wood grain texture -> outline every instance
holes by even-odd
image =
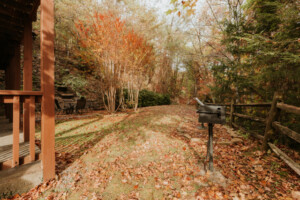
[[[299,144],[300,142],[300,134],[284,126],[283,126],[278,122],[273,122],[272,125],[276,130],[285,135],[286,135],[292,139],[298,142]]]
[[[41,87],[44,94],[42,101],[42,119],[41,123],[42,141],[42,157],[43,175],[43,179],[45,182],[55,177],[55,148],[54,150],[55,142],[55,121],[54,98],[54,0],[41,0],[41,52]]]
[[[29,133],[30,139],[29,137],[30,147],[30,161],[35,161],[35,98],[33,97],[30,98],[29,111]]]
[[[31,91],[32,89],[32,70],[33,50],[32,27],[32,23],[31,19],[26,19],[25,21],[24,36],[23,40],[24,46],[24,50],[23,79],[23,89],[27,91]],[[29,133],[30,135],[29,118],[29,101],[25,102],[23,106],[23,125],[24,141],[29,141],[30,138]]]
[[[20,122],[20,100],[19,96],[15,96],[14,98],[13,107],[13,154],[12,167],[18,166],[19,164],[19,146]]]
[[[264,123],[266,123],[266,119],[258,117],[246,115],[238,113],[233,113],[233,115],[241,118],[247,119],[253,121]]]
[[[299,175],[300,175],[300,166],[289,157],[277,147],[273,144],[269,143],[268,144],[273,151],[274,152],[290,167]]]
[[[278,108],[285,111],[289,113],[291,113],[295,114],[300,115],[300,107],[295,106],[282,103],[277,103],[277,108]]]

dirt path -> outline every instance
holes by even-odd
[[[163,106],[159,107],[142,108],[137,114],[123,114],[107,116],[99,118],[66,122],[58,125],[56,130],[57,142],[56,147],[59,154],[79,154],[78,159],[60,175],[58,179],[42,185],[19,198],[28,199],[109,199],[238,199],[291,199],[291,192],[300,190],[297,176],[278,159],[270,155],[265,155],[261,152],[257,143],[249,138],[242,138],[234,143],[230,143],[232,139],[226,128],[221,126],[215,126],[214,144],[215,166],[220,173],[212,174],[206,172],[204,159],[206,151],[207,130],[199,130],[195,108],[188,106]]]

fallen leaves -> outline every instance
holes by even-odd
[[[299,179],[281,161],[272,155],[266,155],[259,149],[259,145],[256,141],[249,139],[235,145],[220,145],[217,141],[230,141],[231,136],[223,126],[214,126],[214,166],[226,179],[217,178],[212,179],[213,174],[206,173],[203,168],[206,152],[207,130],[198,130],[197,116],[193,107],[181,106],[142,108],[142,112],[128,116],[124,122],[120,122],[120,117],[114,122],[118,123],[109,134],[97,143],[86,147],[87,151],[80,156],[69,152],[59,151],[56,155],[57,170],[61,173],[57,179],[32,189],[29,193],[14,197],[17,199],[62,199],[75,198],[71,195],[79,195],[81,199],[204,199],[288,199],[292,197],[289,191],[300,191]],[[191,142],[182,134],[188,134],[193,138],[197,138],[197,142]],[[100,129],[102,121],[90,125],[94,128]],[[103,119],[113,121],[115,116],[107,116]],[[159,124],[148,122],[162,119]],[[79,148],[76,144],[67,148]],[[300,194],[295,192],[294,195]]]

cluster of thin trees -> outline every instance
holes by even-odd
[[[114,113],[119,107],[123,105],[124,101],[123,88],[128,89],[128,94],[129,102],[133,107],[136,110],[138,106],[139,92],[150,77],[153,71],[152,61],[154,57],[153,47],[147,43],[145,39],[133,30],[127,27],[125,21],[111,13],[107,13],[103,14],[96,12],[93,17],[89,17],[83,21],[78,21],[76,24],[76,32],[79,48],[77,52],[84,62],[88,64],[89,68],[92,68],[94,75],[94,87],[102,97],[107,110]],[[119,105],[115,105],[117,101]]]

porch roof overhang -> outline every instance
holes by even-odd
[[[40,4],[40,0],[0,0],[0,69],[5,69],[14,53],[14,49],[16,45],[20,45],[22,41],[24,32],[24,25],[26,20],[36,21],[37,10]]]

